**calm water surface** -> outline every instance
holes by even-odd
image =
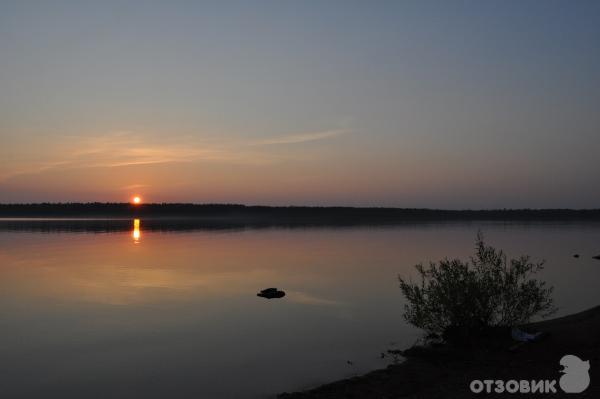
[[[148,232],[142,220],[135,230],[113,233],[9,231],[0,227],[0,386],[3,398],[244,398],[267,397],[362,373],[388,364],[379,354],[391,348],[409,346],[420,334],[401,319],[404,302],[397,284],[397,274],[411,275],[415,263],[449,257],[466,257],[471,254],[477,229],[483,229],[488,242],[516,256],[525,253],[548,260],[543,277],[556,287],[555,298],[562,315],[600,304],[600,262],[590,257],[600,253],[600,224],[512,224],[500,223],[430,224],[377,228],[328,228],[224,231]],[[273,286],[286,290],[286,298],[269,300],[255,296],[258,290]]]

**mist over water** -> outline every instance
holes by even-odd
[[[505,250],[510,257],[525,254],[548,261],[541,277],[556,288],[554,297],[561,316],[595,306],[600,299],[600,261],[591,258],[600,253],[598,223],[434,223],[379,227],[311,228],[218,228],[152,229],[144,219],[113,222],[116,228],[93,228],[94,223],[76,222],[73,228],[17,228],[17,221],[0,225],[0,371],[5,397],[86,398],[168,397],[189,398],[265,397],[283,391],[295,390],[366,372],[389,363],[379,355],[388,349],[408,347],[421,335],[402,320],[404,300],[398,287],[397,274],[413,275],[413,264],[456,257],[465,258],[472,254],[476,232],[481,228],[489,244]],[[255,296],[257,292],[269,286],[285,290],[285,298],[269,300]]]

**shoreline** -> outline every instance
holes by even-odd
[[[481,223],[550,223],[571,224],[600,222],[600,209],[519,209],[453,210],[419,208],[347,207],[275,206],[251,206],[231,204],[187,204],[167,203],[163,204],[95,203],[44,203],[40,204],[0,204],[0,231],[48,231],[77,232],[81,231],[102,232],[130,231],[133,219],[140,219],[146,231],[181,231],[237,229],[340,227],[390,227],[415,224]]]
[[[484,220],[511,221],[600,221],[600,209],[483,209],[479,210],[467,209],[462,210],[417,208],[372,207],[312,206],[250,206],[235,204],[150,203],[144,204],[114,203],[52,203],[30,204],[0,204],[0,218],[181,218],[192,218],[233,223],[287,223],[291,224],[302,223],[327,223],[390,224],[414,221],[480,221]]]
[[[528,324],[523,328],[548,333],[548,337],[540,341],[516,346],[509,336],[499,342],[496,348],[481,348],[468,351],[436,351],[430,355],[410,356],[403,362],[370,372],[364,375],[336,381],[303,391],[279,394],[277,398],[286,399],[377,398],[381,399],[404,398],[458,398],[479,397],[490,395],[485,393],[476,394],[471,392],[469,386],[470,382],[475,379],[512,380],[557,380],[557,393],[546,395],[553,397],[600,397],[600,305],[584,311],[553,319]],[[591,382],[588,388],[580,394],[566,394],[559,388],[558,381],[561,377],[559,360],[564,356],[570,354],[575,355],[584,360],[589,360]],[[490,394],[497,397],[511,394]]]
[[[0,231],[19,232],[55,232],[68,233],[89,232],[98,233],[121,232],[130,232],[136,219],[140,220],[142,230],[163,232],[178,231],[228,231],[274,229],[337,229],[360,228],[364,229],[375,228],[381,229],[411,226],[433,226],[463,224],[557,225],[564,226],[598,225],[600,220],[490,220],[430,219],[422,220],[414,219],[390,221],[342,219],[337,220],[304,218],[286,219],[228,217],[159,217],[134,215],[127,217],[122,216],[114,217],[31,217],[9,218],[0,217]]]

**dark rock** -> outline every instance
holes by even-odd
[[[257,296],[269,299],[280,298],[284,297],[285,296],[285,292],[277,289],[278,288],[266,288],[268,289],[261,290],[257,295]]]

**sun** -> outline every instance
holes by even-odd
[[[138,196],[134,196],[132,199],[132,203],[135,204],[140,204],[141,202],[141,198]]]

